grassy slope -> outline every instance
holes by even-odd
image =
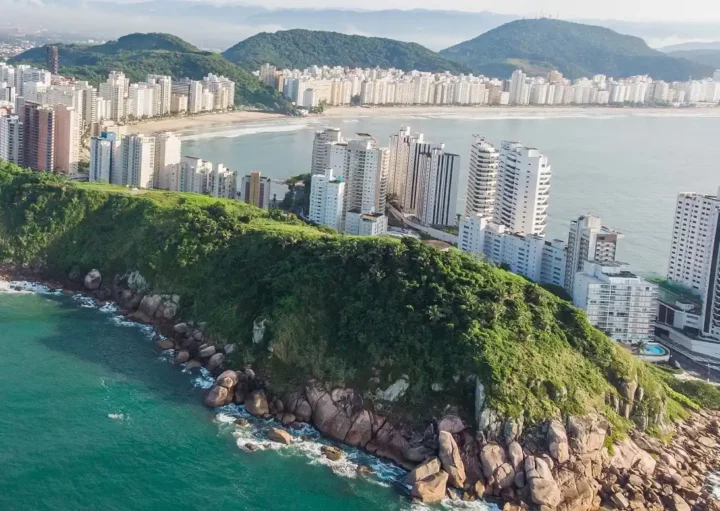
[[[694,62],[669,56],[651,48],[640,38],[620,34],[606,28],[550,19],[528,19],[510,22],[487,32],[474,39],[459,44],[440,52],[441,56],[468,66],[480,72],[494,76],[508,77],[517,66],[511,60],[524,61],[535,67],[557,69],[570,78],[603,74],[616,77],[649,74],[656,79],[673,80],[687,80],[689,75],[698,76],[711,76],[712,69]]]
[[[623,422],[604,406],[604,395],[616,395],[615,384],[636,377],[645,389],[645,398],[638,410],[653,419],[667,408],[674,417],[693,404],[673,392],[649,368],[589,325],[583,313],[524,279],[475,260],[457,251],[441,252],[413,240],[350,237],[320,232],[278,212],[265,212],[242,203],[168,192],[135,193],[108,185],[73,184],[47,174],[22,172],[15,167],[0,164],[0,259],[23,263],[44,260],[51,275],[62,278],[72,270],[98,268],[106,278],[137,268],[157,291],[182,294],[185,315],[207,322],[213,335],[240,344],[240,361],[261,368],[275,387],[303,381],[310,375],[332,384],[371,390],[370,377],[379,374],[383,388],[403,374],[409,376],[411,387],[400,408],[417,418],[439,412],[447,404],[457,405],[466,417],[472,417],[473,385],[466,377],[477,374],[488,389],[489,404],[504,413],[536,421],[549,416],[601,408],[616,425]],[[270,319],[267,336],[275,349],[270,357],[265,346],[255,347],[251,343],[252,321],[260,315]],[[430,392],[435,382],[443,383],[445,392]]]
[[[86,80],[95,85],[105,81],[110,71],[122,71],[134,82],[145,81],[147,74],[162,74],[169,75],[176,79],[187,77],[193,79],[200,79],[210,73],[226,76],[236,82],[236,104],[245,105],[283,112],[290,112],[291,108],[287,100],[275,91],[265,86],[247,71],[233,64],[217,53],[202,51],[179,38],[166,34],[133,34],[98,46],[58,45],[61,68],[60,72],[64,75]],[[28,63],[40,66],[45,66],[45,47],[39,47],[25,51],[10,60],[14,63]]]
[[[331,66],[396,68],[408,71],[415,69],[422,71],[453,72],[458,73],[468,70],[464,66],[443,58],[436,53],[416,43],[409,43],[383,38],[341,34],[341,33],[297,29],[272,33],[261,33],[251,37],[226,50],[223,54],[228,60],[248,69],[257,69],[267,62],[281,68],[297,68],[302,69],[315,65],[326,65]]]

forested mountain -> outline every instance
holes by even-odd
[[[667,55],[651,48],[641,38],[620,34],[606,28],[551,19],[525,19],[511,22],[489,31],[474,39],[464,42],[441,51],[439,55],[465,65],[482,74],[507,78],[514,69],[521,68],[532,74],[545,72],[556,68],[569,78],[601,74],[618,77],[647,74],[657,79],[672,80],[686,80],[690,77],[711,76],[712,68],[695,62]]]
[[[462,72],[466,70],[465,66],[445,59],[434,52],[416,43],[409,43],[383,38],[349,35],[333,32],[302,30],[290,30],[271,33],[264,32],[249,38],[226,50],[223,54],[228,60],[248,69],[256,69],[266,62],[281,68],[304,68],[314,65],[395,68],[406,70]]]
[[[713,68],[720,69],[720,49],[698,49],[696,50],[681,50],[669,52],[667,54],[673,57],[686,59],[702,65],[709,66]]]
[[[184,77],[199,79],[210,73],[226,76],[236,82],[236,104],[245,105],[285,112],[290,111],[291,107],[287,100],[275,91],[263,85],[251,73],[227,60],[220,54],[201,50],[179,38],[168,34],[149,33],[147,34],[131,34],[101,45],[85,46],[59,44],[60,72],[64,75],[87,80],[96,85],[106,79],[108,73],[114,70],[123,72],[133,81],[144,81],[147,74],[165,74],[177,79]],[[44,47],[37,47],[24,52],[11,59],[12,63],[29,63],[40,66],[45,66],[46,52]]]

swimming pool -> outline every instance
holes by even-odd
[[[661,356],[667,354],[667,350],[661,346],[656,344],[648,344],[642,352],[643,355]]]

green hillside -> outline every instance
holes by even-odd
[[[720,69],[720,50],[714,49],[699,49],[697,50],[683,50],[668,52],[668,55],[678,58],[681,58],[695,62],[699,64],[711,67],[711,68]]]
[[[375,67],[388,68],[392,67],[408,71],[412,70],[440,72],[449,71],[459,73],[467,70],[464,66],[444,59],[434,52],[416,43],[408,43],[384,38],[349,35],[339,33],[298,29],[271,33],[264,32],[251,37],[226,50],[223,54],[227,59],[247,69],[258,69],[262,64],[269,63],[281,68],[296,68],[301,69],[316,65],[355,67]]]
[[[162,74],[169,75],[176,79],[187,77],[193,79],[200,79],[209,73],[226,76],[236,82],[236,104],[289,113],[291,107],[287,100],[274,90],[266,87],[247,71],[230,62],[217,53],[202,51],[179,38],[168,34],[150,33],[152,34],[132,34],[102,45],[94,46],[86,46],[58,44],[61,74],[87,80],[96,85],[105,81],[109,72],[114,70],[123,72],[133,81],[145,81],[147,74]],[[28,63],[40,66],[45,66],[46,53],[44,47],[38,47],[26,51],[11,59],[11,63]]]
[[[138,269],[157,293],[180,294],[183,317],[207,322],[207,335],[239,345],[234,365],[252,364],[277,390],[304,383],[311,376],[331,385],[348,386],[369,394],[405,376],[411,385],[405,396],[395,405],[394,414],[413,420],[427,419],[451,404],[472,423],[476,377],[486,387],[487,405],[506,416],[524,417],[527,425],[548,417],[599,409],[615,424],[614,436],[630,425],[605,403],[623,399],[626,382],[637,381],[644,390],[644,399],[635,400],[631,417],[639,422],[681,416],[695,404],[673,391],[658,373],[591,326],[581,311],[522,278],[453,250],[444,253],[412,239],[344,236],[309,227],[280,212],[261,210],[237,201],[219,200],[199,195],[154,191],[137,191],[106,185],[76,184],[52,174],[27,172],[0,162],[0,261],[41,266],[49,277],[62,279],[97,268],[109,283],[115,275]],[[268,330],[262,344],[252,344],[252,322],[259,317],[267,318]]]
[[[712,68],[695,62],[672,57],[651,48],[641,38],[620,34],[606,28],[551,19],[524,19],[508,23],[487,32],[474,39],[464,42],[441,51],[440,55],[446,58],[468,66],[480,73],[506,78],[518,67],[534,72],[557,69],[570,78],[600,74],[617,77],[647,74],[656,79],[672,80],[686,80],[690,77],[712,76]]]

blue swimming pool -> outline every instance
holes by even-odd
[[[653,344],[649,344],[651,345],[646,346],[642,353],[643,355],[647,355],[660,356],[667,354],[666,349],[659,345]]]

